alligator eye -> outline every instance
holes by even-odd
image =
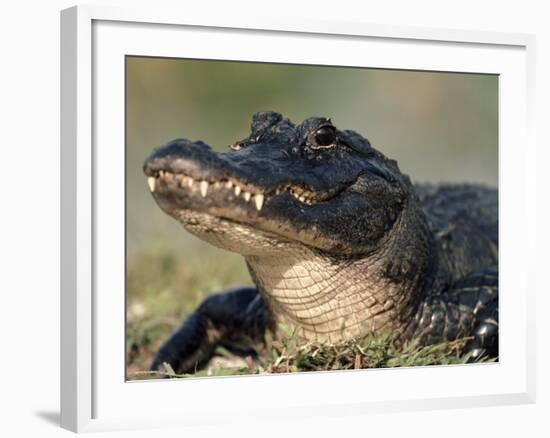
[[[317,146],[326,147],[332,145],[336,142],[336,136],[335,129],[331,126],[324,126],[316,130],[314,138]]]

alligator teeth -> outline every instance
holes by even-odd
[[[249,201],[251,197],[251,194],[252,193],[244,191],[243,196],[246,202],[248,202]]]
[[[228,189],[231,189],[233,185],[231,181],[228,180],[226,183],[225,187]]]
[[[234,192],[237,197],[239,195],[241,191],[241,187],[237,185],[236,185],[234,189]]]
[[[203,180],[203,181],[200,182],[200,192],[202,196],[202,197],[206,197],[208,189],[209,184],[208,181]]]
[[[298,198],[300,202],[304,203],[305,202],[305,198],[303,196],[299,196]]]
[[[189,177],[188,181],[187,182],[189,188],[191,188],[193,186],[194,180],[193,178]]]
[[[161,178],[164,177],[165,172],[162,170],[160,170],[159,173],[159,175]]]
[[[254,199],[255,205],[258,211],[260,211],[263,205],[264,200],[264,196],[262,194],[258,194],[254,196]]]
[[[148,184],[151,192],[153,192],[155,191],[155,187],[156,179],[153,177],[148,177]]]

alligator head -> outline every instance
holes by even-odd
[[[273,111],[254,114],[250,136],[230,146],[230,152],[217,153],[203,142],[177,139],[153,151],[143,165],[154,199],[164,211],[178,220],[192,233],[215,245],[244,255],[259,288],[279,305],[284,306],[283,289],[314,287],[307,295],[318,289],[327,290],[320,284],[344,266],[353,265],[357,271],[343,276],[342,281],[362,282],[372,303],[373,291],[386,281],[418,280],[424,268],[427,240],[426,235],[418,231],[417,221],[424,225],[410,179],[399,171],[397,163],[371,147],[370,142],[354,131],[337,129],[328,118],[310,117],[297,126]],[[306,272],[301,280],[293,283],[290,273]],[[383,308],[390,309],[387,298],[377,300]],[[393,299],[403,304],[415,298],[409,295],[407,299]],[[311,266],[317,271],[317,280],[312,279]],[[292,314],[288,307],[281,313]],[[314,264],[304,265],[306,259]]]
[[[308,119],[296,126],[278,113],[262,112],[254,115],[251,132],[247,138],[230,146],[232,151],[218,154],[203,142],[177,139],[153,151],[144,163],[144,170],[155,199],[163,210],[182,222],[190,231],[208,240],[208,234],[224,228],[223,222],[237,223],[253,229],[252,233],[282,241],[291,240],[333,254],[364,254],[372,251],[391,228],[412,196],[409,179],[400,173],[395,161],[387,159],[370,145],[369,141],[352,131],[337,129],[329,119],[317,117]],[[256,252],[258,244],[248,239],[232,250],[245,255]],[[217,244],[223,247],[223,243],[217,238]]]

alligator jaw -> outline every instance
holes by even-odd
[[[162,170],[153,172],[146,168],[148,186],[155,200],[164,211],[175,218],[189,231],[198,237],[224,249],[243,254],[263,254],[270,248],[274,248],[281,244],[295,240],[307,245],[314,245],[316,239],[323,243],[323,238],[317,238],[315,227],[301,232],[294,229],[286,221],[273,219],[273,213],[279,211],[281,205],[294,204],[295,208],[300,210],[312,209],[323,205],[322,201],[310,197],[310,192],[289,185],[269,190],[246,183],[234,177],[199,179],[180,172],[176,173]],[[237,225],[251,238],[235,242],[229,230]],[[220,233],[221,228],[230,225],[227,233]]]
[[[175,173],[160,171],[154,176],[148,176],[147,180],[151,193],[159,195],[170,191],[176,195],[184,196],[192,200],[196,203],[202,198],[208,198],[217,199],[221,201],[234,202],[239,201],[252,204],[258,212],[262,210],[266,196],[259,188],[243,184],[231,179],[210,180],[204,179],[196,179],[182,173]],[[278,190],[276,194],[280,194]]]
[[[309,206],[329,200],[337,195],[337,191],[314,192],[299,186],[288,184],[282,184],[270,189],[263,188],[242,181],[234,177],[214,178],[204,179],[196,178],[181,172],[174,173],[167,171],[161,170],[157,172],[147,172],[147,178],[149,189],[154,195],[156,191],[171,190],[185,191],[190,196],[199,195],[203,198],[210,196],[220,197],[232,202],[236,200],[241,199],[248,203],[250,200],[259,212],[267,199],[287,193],[300,203]]]

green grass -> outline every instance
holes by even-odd
[[[128,260],[127,284],[127,370],[129,379],[137,379],[166,377],[190,377],[299,372],[459,364],[465,363],[469,358],[459,352],[466,339],[427,346],[418,345],[413,342],[401,348],[396,346],[388,334],[376,335],[368,334],[361,338],[334,345],[323,345],[313,342],[301,344],[287,327],[279,327],[280,336],[275,339],[266,334],[266,347],[254,361],[251,357],[242,359],[230,367],[215,368],[209,367],[192,374],[178,375],[167,365],[163,371],[149,372],[148,367],[156,351],[183,319],[197,307],[205,296],[228,287],[251,283],[242,258],[208,246],[198,245],[189,255],[171,253],[159,248],[135,255]],[[216,356],[230,360],[234,359],[231,353],[220,347],[216,351]]]
[[[396,348],[389,335],[374,335],[370,334],[361,338],[334,345],[323,345],[315,343],[299,344],[293,337],[280,340],[268,340],[266,349],[258,359],[254,360],[250,357],[245,358],[245,366],[213,369],[209,368],[190,374],[178,374],[165,362],[163,371],[137,373],[136,377],[160,377],[181,378],[215,376],[245,375],[302,372],[404,367],[461,364],[465,364],[470,356],[459,353],[461,348],[468,339],[463,339],[452,342],[423,346],[411,343],[401,348]],[[222,348],[218,348],[215,353],[222,356],[232,355]],[[482,358],[479,362],[491,362],[491,359]]]

